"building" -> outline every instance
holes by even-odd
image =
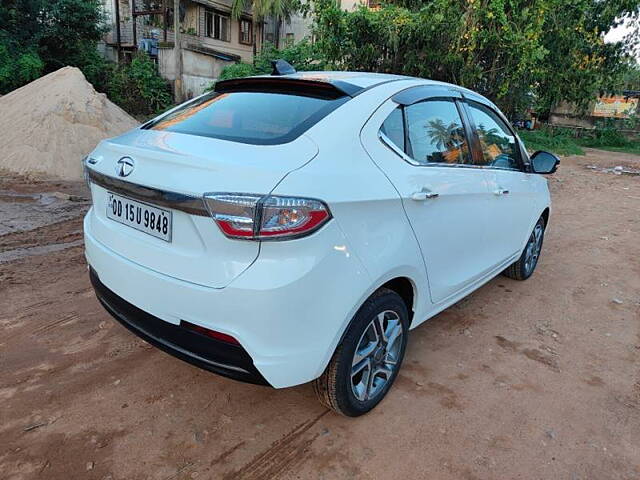
[[[637,109],[640,96],[640,91],[629,91],[622,91],[622,95],[606,95],[597,97],[590,103],[586,109],[581,109],[574,105],[564,101],[555,106],[549,117],[549,124],[556,126],[578,129],[593,129],[604,120],[617,124],[619,131],[623,131],[625,127],[625,121],[637,116]]]
[[[263,41],[272,43],[280,48],[299,42],[304,39],[312,39],[312,33],[311,29],[313,21],[311,15],[305,16],[298,14],[292,16],[288,21],[278,20],[271,18],[266,21],[264,25],[263,35]],[[337,0],[342,10],[352,11],[361,6],[366,6],[370,8],[376,8],[379,4],[379,0]]]
[[[283,48],[299,42],[304,39],[310,39],[312,35],[311,29],[312,23],[311,17],[307,17],[297,14],[292,16],[288,21],[271,18],[266,19],[263,26],[263,42],[267,42],[272,44],[279,48]]]
[[[241,61],[251,62],[255,51],[261,47],[262,25],[255,25],[250,11],[246,11],[238,21],[231,17],[231,0],[181,0],[180,10],[182,57],[183,69],[182,80],[184,95],[189,98],[202,93],[220,74],[225,66]],[[170,82],[176,79],[175,66],[173,0],[103,0],[110,28],[101,47],[106,58],[125,60],[137,49],[146,50],[157,62],[160,74]]]
[[[180,0],[181,45],[183,70],[182,81],[184,96],[190,98],[204,92],[227,66],[241,61],[251,63],[256,52],[260,50],[265,42],[269,42],[281,48],[311,37],[311,16],[294,15],[287,21],[269,18],[262,22],[255,22],[251,12],[246,10],[239,20],[231,18],[231,0]],[[175,81],[174,16],[173,8],[174,0],[103,0],[107,21],[110,27],[100,47],[104,55],[111,60],[127,61],[137,49],[146,50],[157,62],[160,75],[171,82]],[[362,4],[375,8],[374,0],[339,0],[342,9],[353,10]]]

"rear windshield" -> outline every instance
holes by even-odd
[[[170,114],[144,126],[145,129],[161,130],[215,138],[253,144],[278,144],[292,141],[350,98],[346,96],[318,96],[276,92],[252,91],[236,91],[232,92],[213,92],[183,106]]]

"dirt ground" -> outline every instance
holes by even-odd
[[[555,208],[537,273],[525,283],[499,277],[412,332],[404,366],[390,394],[374,412],[357,419],[343,418],[319,406],[309,385],[280,390],[238,383],[200,370],[154,349],[117,324],[99,305],[90,288],[82,247],[81,216],[88,206],[84,185],[27,180],[4,176],[0,182],[0,479],[97,479],[339,479],[640,479],[640,177],[590,169],[586,165],[640,167],[640,157],[590,150],[586,156],[563,159],[560,171],[550,180]]]

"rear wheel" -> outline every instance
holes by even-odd
[[[407,307],[401,297],[396,293],[387,289],[380,289],[368,299],[356,314],[342,341],[336,350],[324,373],[314,381],[314,389],[321,403],[339,413],[348,416],[359,416],[373,409],[384,397],[395,380],[406,350],[409,323]]]
[[[540,255],[544,238],[545,221],[542,216],[536,224],[531,234],[520,258],[503,272],[504,275],[515,280],[525,280],[531,276],[537,265]]]

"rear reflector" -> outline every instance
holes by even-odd
[[[226,236],[232,238],[254,240],[282,240],[302,237],[308,235],[322,227],[332,217],[329,209],[324,202],[314,199],[296,197],[274,196],[263,196],[251,194],[211,193],[204,196],[205,203],[212,217]]]
[[[201,334],[214,339],[227,343],[236,345],[240,345],[238,341],[233,337],[227,334],[219,332],[197,325],[182,320],[180,324],[183,327]]]

